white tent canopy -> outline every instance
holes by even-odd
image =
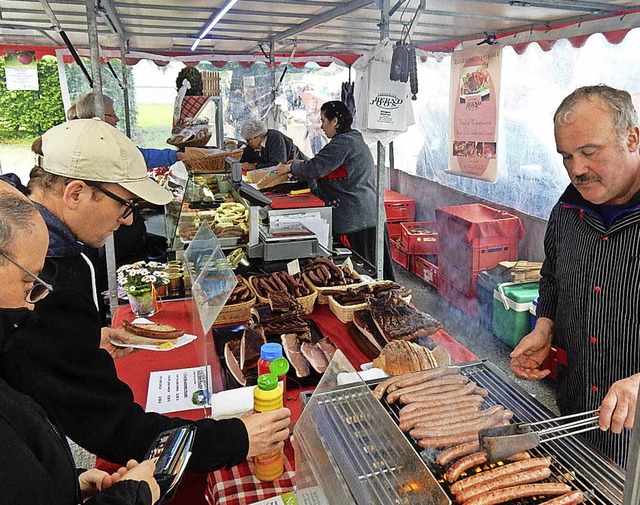
[[[102,47],[120,49],[125,43],[128,51],[168,57],[226,61],[236,55],[251,55],[256,61],[269,61],[266,55],[272,46],[274,53],[289,54],[296,45],[298,58],[318,57],[332,55],[349,64],[365,52],[373,50],[380,38],[381,7],[386,4],[392,13],[388,25],[390,40],[398,40],[416,14],[411,33],[411,40],[421,48],[434,51],[450,51],[465,40],[474,43],[490,38],[508,45],[640,27],[640,2],[624,0],[605,1],[587,0],[270,0],[238,0],[192,53],[190,48],[201,32],[229,0],[196,0],[189,2],[166,0],[95,0],[98,16],[98,37]],[[0,0],[0,45],[63,46],[62,31],[76,48],[88,47],[86,2],[81,0]]]

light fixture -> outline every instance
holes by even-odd
[[[195,50],[199,44],[204,38],[222,18],[237,2],[239,0],[230,0],[215,16],[194,42],[191,47],[191,51]]]

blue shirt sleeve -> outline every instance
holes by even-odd
[[[148,168],[155,168],[163,166],[170,166],[174,164],[178,161],[177,155],[177,151],[170,149],[151,149],[139,148],[144,158]]]

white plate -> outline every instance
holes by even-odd
[[[197,339],[197,336],[189,334],[184,334],[176,340],[176,344],[174,346],[167,348],[161,348],[157,345],[129,344],[113,339],[109,342],[118,347],[139,349],[164,352],[172,350],[183,346]],[[146,318],[138,318],[133,321],[133,323],[154,323]]]

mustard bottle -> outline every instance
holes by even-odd
[[[258,413],[272,411],[283,407],[283,388],[279,385],[277,375],[271,373],[258,376],[258,384],[254,389],[254,411]],[[282,474],[284,470],[284,453],[280,450],[275,452],[259,455],[254,457],[254,473],[257,478],[262,481],[272,481],[278,479]]]

